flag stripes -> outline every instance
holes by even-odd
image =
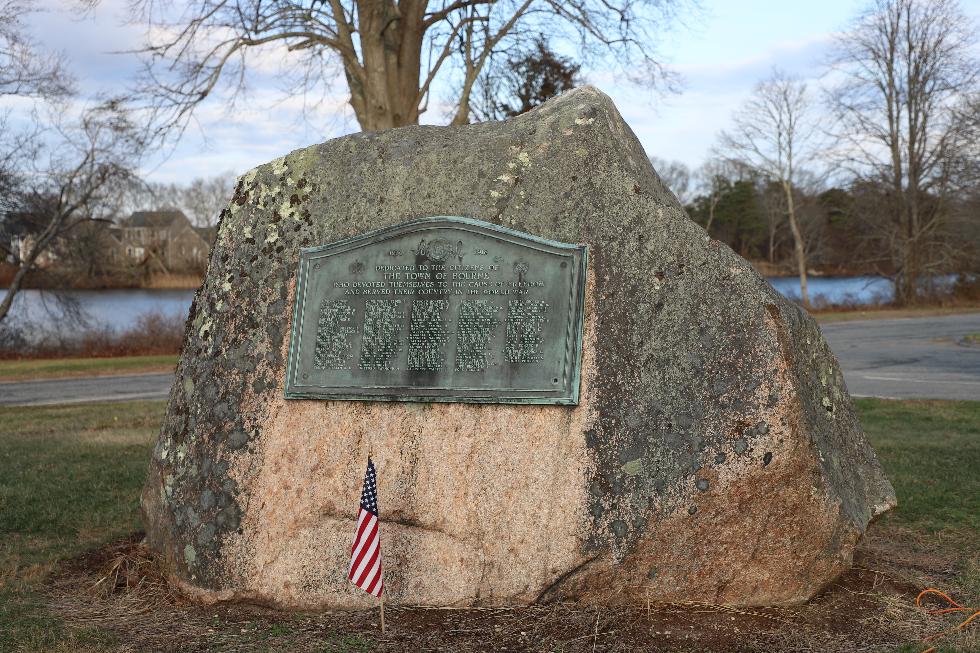
[[[363,484],[360,507],[354,537],[351,548],[351,561],[348,576],[349,580],[361,589],[376,597],[380,597],[383,590],[382,565],[380,547],[380,530],[378,516],[376,481],[376,470],[369,456],[368,465]]]

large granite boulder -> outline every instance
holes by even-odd
[[[611,603],[645,597],[745,604],[780,604],[804,601],[848,567],[856,542],[872,518],[895,505],[894,493],[861,429],[838,366],[814,319],[776,293],[746,262],[691,221],[659,179],[639,143],[608,97],[586,86],[511,120],[455,128],[415,127],[352,135],[291,153],[244,175],[222,218],[206,281],[195,297],[187,325],[186,341],[142,500],[148,540],[182,588],[203,600],[242,599],[301,609],[366,606],[373,599],[349,585],[345,573],[368,446],[377,464],[387,598],[395,604],[499,605],[565,598]],[[299,249],[430,215],[467,216],[555,240],[589,245],[580,405],[562,406],[285,400],[283,388]]]

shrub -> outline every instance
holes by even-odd
[[[130,328],[118,332],[105,325],[90,327],[70,335],[59,333],[49,334],[37,339],[32,339],[27,336],[30,330],[29,326],[13,324],[0,324],[0,358],[7,359],[128,356],[135,355],[166,355],[179,353],[182,346],[185,320],[183,316],[152,311],[140,315]]]

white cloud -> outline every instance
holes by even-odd
[[[754,86],[776,66],[810,81],[812,86],[819,86],[823,60],[832,38],[831,33],[819,33],[795,42],[781,41],[737,59],[679,63],[673,67],[684,76],[684,91],[678,95],[659,96],[617,83],[613,74],[603,71],[589,75],[590,80],[610,95],[650,155],[681,161],[693,168],[698,166],[708,157],[720,131],[730,126],[731,113],[748,98]]]

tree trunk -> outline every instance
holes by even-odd
[[[713,195],[709,201],[709,217],[705,229],[710,235],[710,229],[714,218],[715,210],[718,201]]]
[[[7,289],[7,293],[0,305],[0,323],[4,320],[8,314],[15,296],[21,288],[24,279],[39,257],[47,248],[61,228],[67,217],[65,212],[59,211],[40,234],[29,251],[27,257],[22,260],[19,268]]]
[[[774,264],[775,257],[774,254],[774,248],[776,229],[776,222],[773,217],[771,210],[768,216],[768,261],[770,265]]]
[[[362,62],[359,67],[355,61],[345,62],[345,73],[351,94],[350,102],[359,123],[365,132],[417,124],[419,119],[418,97],[420,82],[422,44],[424,33],[424,2],[406,2],[400,8],[389,2],[377,2],[373,0],[362,0],[359,4],[360,26],[360,53]]]
[[[6,295],[0,305],[0,323],[4,320],[8,314],[13,302],[14,298],[21,288],[23,281],[32,265],[32,263],[25,263],[19,268],[7,289]]]
[[[472,88],[472,82],[467,82],[463,89],[458,108],[450,124],[453,126],[459,126],[468,124],[471,110],[469,99]]]
[[[794,246],[800,283],[801,295],[801,299],[804,306],[808,308],[810,307],[807,284],[806,258],[803,237],[797,221],[794,202],[792,184],[785,180],[782,184],[786,196],[789,222],[794,241]]]
[[[918,263],[918,259],[917,244],[913,238],[909,237],[903,249],[903,258],[902,273],[900,277],[901,283],[900,293],[902,294],[897,298],[902,305],[911,305],[917,302],[918,298],[918,278],[920,273]]]

